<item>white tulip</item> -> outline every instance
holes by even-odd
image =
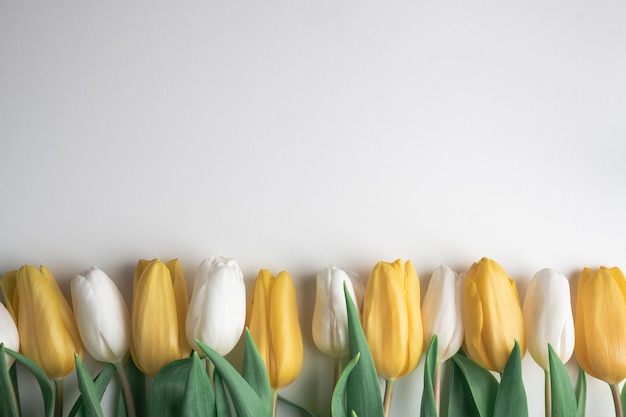
[[[225,355],[232,350],[240,338],[244,328],[246,316],[246,290],[242,272],[234,259],[219,257],[211,257],[201,262],[196,273],[194,286],[186,320],[186,332],[188,341],[196,351],[201,352],[195,341],[197,339],[210,347],[221,355]]]
[[[535,361],[545,370],[549,370],[548,349],[548,344],[551,344],[555,352],[564,363],[568,361],[573,352],[575,339],[574,325],[570,297],[570,289],[568,280],[563,274],[547,268],[538,272],[534,277],[527,290],[523,307],[523,313],[525,324],[527,344],[528,350]]]
[[[19,351],[20,346],[19,333],[15,321],[5,306],[0,302],[0,343],[4,343],[5,347],[17,352]],[[13,364],[14,358],[6,353],[5,357],[8,368]]]
[[[362,299],[364,290],[363,285],[357,274],[339,269],[335,266],[327,266],[317,274],[316,283],[316,297],[312,325],[313,340],[320,351],[336,358],[341,358],[348,354],[349,349],[348,342],[348,325],[346,299],[344,293],[344,282],[358,312]]]
[[[454,355],[461,347],[464,336],[464,332],[461,309],[461,292],[464,274],[458,275],[449,267],[441,265],[434,270],[422,304],[422,316],[425,342],[428,346],[434,334],[438,336],[438,344],[437,361],[441,363]]]
[[[71,283],[71,293],[74,313],[81,338],[88,353],[96,360],[109,363],[119,363],[123,360],[129,349],[130,337],[130,317],[128,308],[122,295],[115,283],[106,273],[94,266],[74,277]]]

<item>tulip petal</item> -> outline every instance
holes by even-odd
[[[251,296],[248,301],[247,314],[246,322],[260,355],[264,362],[273,388],[275,387],[276,379],[273,369],[271,353],[272,348],[271,344],[269,322],[270,324],[270,305],[269,301],[274,283],[274,279],[268,270],[263,269],[259,273],[254,283]]]
[[[176,314],[178,326],[178,336],[179,340],[178,344],[179,348],[179,358],[183,358],[189,356],[191,349],[186,336],[185,326],[188,309],[188,293],[186,281],[183,272],[182,268],[178,259],[174,259],[167,262],[166,265],[170,272],[176,305]]]

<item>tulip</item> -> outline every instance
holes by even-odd
[[[579,279],[577,291],[575,328],[576,332],[575,351],[577,359],[580,365],[587,373],[612,385],[616,385],[626,377],[626,280],[621,270],[616,267],[610,268],[602,267],[598,270],[594,271],[588,268],[583,269]]]
[[[465,331],[465,344],[469,357],[482,367],[502,373],[517,339],[523,356],[526,348],[524,323],[517,290],[515,283],[497,262],[483,257],[479,262],[472,264],[463,281],[462,300],[463,324]]]
[[[399,259],[392,263],[380,262],[374,267],[366,287],[363,304],[363,328],[378,374],[388,380],[395,380],[413,371],[419,362],[423,346],[423,336],[420,306],[420,289],[418,276],[410,261],[405,264]]]
[[[20,346],[19,335],[17,327],[13,318],[10,313],[4,305],[0,303],[0,343],[4,344],[5,347],[17,352]],[[14,361],[13,357],[7,354],[6,353],[5,358],[8,367],[10,368]]]
[[[289,274],[284,271],[280,272],[275,279],[268,270],[261,270],[256,278],[251,295],[248,301],[247,317],[246,322],[252,337],[264,362],[269,377],[271,388],[275,391],[288,385],[296,379],[302,367],[303,361],[303,345],[298,316],[295,287]]]
[[[165,263],[157,259],[149,260],[140,260],[136,266],[133,289],[133,301],[131,315],[132,334],[131,339],[131,354],[135,363],[140,370],[153,377],[163,366],[169,363],[189,356],[191,350],[186,339],[185,323],[188,306],[186,282],[179,261],[175,259]]]
[[[2,279],[2,288],[8,309],[15,319],[20,336],[21,347],[23,354],[35,362],[52,379],[59,381],[74,370],[75,366],[74,352],[82,359],[84,353],[84,349],[72,311],[56,282],[55,278],[47,268],[42,265],[40,269],[26,265],[17,270],[7,273]]]
[[[240,338],[244,327],[246,315],[246,291],[242,272],[234,259],[219,257],[213,257],[202,261],[196,273],[194,286],[186,321],[186,332],[188,341],[196,351],[202,352],[196,345],[195,340],[199,340],[222,355],[229,353],[234,347]]]
[[[124,299],[117,286],[106,273],[96,267],[92,267],[73,278],[71,285],[71,293],[75,316],[82,340],[88,353],[95,359],[102,362],[113,363],[121,362],[129,350],[130,336],[130,315]]]
[[[464,274],[457,276],[456,272],[448,267],[441,265],[433,272],[422,305],[422,318],[424,329],[424,342],[428,344],[435,334],[438,338],[437,362],[441,363],[453,356],[461,347],[464,335],[461,311],[461,292]]]
[[[317,274],[316,283],[316,296],[312,324],[312,333],[314,342],[320,351],[339,360],[349,353],[348,337],[348,325],[346,301],[344,293],[344,282],[358,312],[363,290],[363,286],[357,274],[344,271],[334,266],[327,266]]]
[[[548,344],[552,347],[563,363],[568,361],[574,351],[574,325],[570,300],[570,291],[568,279],[561,273],[546,268],[538,272],[534,277],[527,290],[523,306],[523,314],[525,325],[528,350],[533,358],[544,370],[549,371]]]

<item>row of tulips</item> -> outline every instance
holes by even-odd
[[[565,276],[548,268],[537,273],[530,284],[522,308],[516,286],[499,264],[485,257],[459,275],[443,265],[434,271],[420,306],[420,282],[411,261],[378,262],[364,287],[358,276],[330,265],[317,275],[317,291],[312,327],[315,346],[335,359],[335,389],[333,397],[333,416],[339,417],[344,406],[348,415],[360,407],[361,415],[378,415],[377,405],[367,406],[358,403],[379,396],[378,386],[366,388],[369,357],[374,373],[386,380],[382,414],[389,416],[395,381],[413,371],[421,359],[424,344],[428,344],[422,415],[478,415],[482,417],[509,415],[511,407],[496,399],[517,391],[525,401],[520,372],[516,371],[527,347],[533,358],[546,372],[546,415],[568,415],[560,404],[572,389],[553,389],[551,379],[575,351],[578,362],[587,373],[608,383],[613,391],[617,417],[623,417],[618,385],[626,376],[626,280],[619,268],[584,269],[578,282],[575,327],[570,302],[569,282]],[[225,355],[233,349],[247,326],[250,337],[245,346],[263,363],[274,414],[279,390],[296,380],[303,363],[303,349],[294,284],[285,270],[275,277],[261,269],[247,302],[243,275],[234,259],[209,258],[198,266],[190,301],[179,261],[139,260],[135,272],[130,313],[116,284],[102,271],[94,266],[71,280],[72,310],[47,267],[24,266],[3,276],[0,283],[7,307],[0,305],[0,342],[11,352],[19,351],[45,372],[58,388],[87,351],[94,359],[111,364],[119,373],[128,415],[134,415],[133,395],[124,369],[129,350],[132,361],[143,374],[154,377],[176,362],[188,360],[192,355]],[[441,391],[443,363],[464,382],[473,407],[466,407],[462,414],[453,414],[454,402],[467,402]],[[482,389],[491,389],[495,380],[488,370],[501,375],[499,387],[486,409],[476,402]],[[208,357],[208,375],[231,375],[219,358]],[[238,416],[244,413],[237,405],[238,391],[247,392],[241,385],[227,385]],[[2,358],[10,368],[15,353]],[[358,320],[349,321],[351,306]],[[58,397],[56,415],[63,415]],[[575,405],[571,415],[582,415]],[[351,392],[363,398],[351,401]],[[218,392],[214,379],[209,386]]]

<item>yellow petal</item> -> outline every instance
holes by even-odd
[[[413,371],[417,366],[422,355],[424,339],[420,303],[420,284],[418,275],[413,266],[411,261],[407,261],[405,265],[406,282],[405,287],[405,298],[407,313],[409,324],[409,335],[407,352],[407,356],[405,360],[405,365],[400,376],[403,376]]]
[[[143,372],[153,376],[165,365],[180,358],[179,353],[179,336],[176,301],[170,271],[164,263],[158,260],[154,260],[145,265],[138,266],[142,271],[135,283],[135,292],[133,296],[132,315],[132,353],[134,361]]]
[[[175,297],[177,312],[177,318],[179,333],[179,358],[184,358],[190,355],[191,349],[186,336],[186,319],[189,306],[187,285],[182,268],[178,259],[169,260],[166,265],[170,272]]]
[[[0,281],[0,287],[3,293],[8,311],[10,312],[16,324],[18,319],[17,315],[19,308],[19,298],[18,293],[16,289],[16,284],[17,270],[7,272]]]
[[[263,269],[259,273],[254,283],[251,295],[248,301],[246,324],[253,339],[267,370],[271,383],[276,381],[275,374],[272,378],[272,371],[275,367],[272,364],[270,322],[270,297],[274,283],[274,279],[268,270]]]
[[[271,339],[275,368],[272,388],[276,390],[288,385],[296,379],[302,367],[303,359],[303,345],[301,331],[299,322],[295,288],[290,276],[287,272],[283,271],[277,275],[271,294],[270,307],[270,315]]]

